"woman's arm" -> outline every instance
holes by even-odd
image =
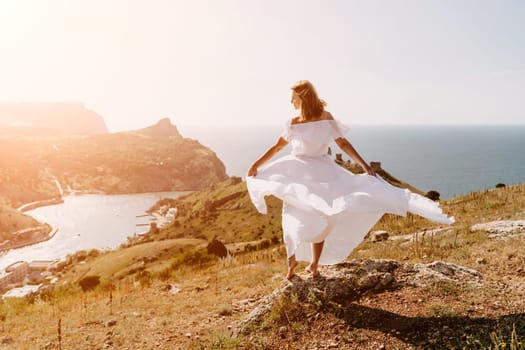
[[[367,173],[370,175],[375,176],[376,174],[374,170],[370,167],[358,153],[352,145],[346,138],[342,137],[340,137],[335,140],[340,149],[344,151],[344,152],[358,163],[365,171]]]
[[[280,137],[275,144],[271,147],[257,160],[251,165],[248,171],[248,176],[256,176],[258,167],[270,159],[278,152],[285,147],[288,143],[284,138]]]

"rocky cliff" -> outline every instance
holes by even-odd
[[[182,138],[182,136],[179,132],[176,126],[172,124],[169,118],[162,118],[159,122],[152,126],[141,129],[131,132],[132,134],[141,135],[148,137],[161,138]]]
[[[81,103],[0,103],[0,135],[11,134],[19,135],[40,136],[71,135],[84,135],[103,134],[108,132],[106,125],[102,117],[96,113],[88,109]]]
[[[85,191],[101,191],[107,193],[137,193],[142,192],[195,190],[204,188],[227,178],[224,165],[212,151],[195,140],[182,137],[168,119],[163,119],[156,125],[140,130],[110,134],[44,139],[21,140],[10,138],[0,138],[0,198],[4,197],[8,203],[15,207],[25,202],[59,197],[61,188],[66,192]]]
[[[408,189],[413,192],[422,195],[426,195],[426,193],[419,189],[405,182],[398,179],[392,175],[387,171],[381,167],[381,162],[374,162],[369,163],[376,173],[392,185],[397,187],[404,188]],[[360,165],[349,160],[344,160],[341,154],[337,153],[335,159],[336,163],[350,171],[355,174],[360,174],[364,172]]]

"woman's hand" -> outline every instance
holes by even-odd
[[[252,164],[248,170],[248,171],[247,175],[255,177],[257,174],[258,167],[263,164],[271,158],[272,158],[274,154],[278,152],[288,144],[288,143],[283,137],[279,137],[279,138],[275,144],[269,149],[257,160]]]
[[[371,168],[368,164],[364,163],[360,165],[361,166],[365,172],[369,175],[374,176],[376,176],[376,174],[373,168]]]
[[[352,145],[346,138],[342,137],[340,137],[335,140],[337,144],[340,148],[342,150],[359,164],[367,174],[372,176],[376,176],[376,174],[374,170],[369,166],[359,154]]]
[[[253,176],[254,178],[257,174],[257,168],[258,168],[254,163],[249,169],[247,175],[249,176]]]

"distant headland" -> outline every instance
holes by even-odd
[[[91,135],[108,133],[108,129],[102,116],[86,108],[82,103],[76,102],[57,102],[35,103],[20,103],[0,102],[0,135],[6,135],[11,134],[23,136],[55,136],[78,135]]]

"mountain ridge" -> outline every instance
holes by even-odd
[[[86,108],[83,103],[77,102],[0,102],[0,135],[15,135],[22,136],[27,135],[37,137],[41,137],[75,135],[86,135],[103,134],[108,133],[108,129],[102,116],[93,111]]]

